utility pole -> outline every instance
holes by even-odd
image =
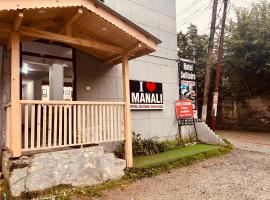
[[[210,81],[210,77],[211,69],[213,58],[213,50],[214,38],[216,22],[217,8],[218,4],[218,0],[214,0],[213,3],[212,19],[211,23],[211,27],[208,45],[208,55],[207,64],[205,72],[205,77],[204,90],[203,99],[202,112],[202,116],[201,118],[203,122],[205,122],[207,117],[207,111],[208,97]]]
[[[222,66],[223,48],[224,44],[224,40],[225,26],[227,14],[228,0],[224,0],[224,6],[222,22],[221,34],[220,37],[218,55],[218,62],[216,72],[215,82],[214,89],[213,99],[211,117],[211,127],[214,131],[216,127],[217,108],[218,104],[218,98],[219,92],[218,94],[219,87],[219,83],[221,75]]]

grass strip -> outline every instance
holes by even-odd
[[[213,145],[201,144],[197,144],[191,146],[183,147],[174,149],[164,152],[152,155],[134,157],[134,164],[135,168],[140,168],[138,169],[144,168],[153,167],[168,163],[173,162],[180,159],[191,156],[201,153],[208,152],[213,150],[217,150],[223,147]]]

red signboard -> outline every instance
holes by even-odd
[[[176,103],[176,115],[177,119],[189,118],[193,118],[193,112],[192,101],[190,100],[177,100]]]

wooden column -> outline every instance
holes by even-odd
[[[11,130],[10,132],[12,157],[19,157],[21,154],[21,122],[20,101],[20,40],[19,33],[17,32],[12,32],[11,35]]]
[[[122,71],[123,77],[123,96],[125,104],[125,114],[124,119],[125,125],[124,129],[125,133],[125,139],[126,137],[125,144],[125,154],[126,164],[129,168],[133,167],[133,163],[132,146],[132,140],[131,125],[131,121],[130,102],[130,98],[129,79],[129,74],[128,59],[128,55],[124,55],[122,58],[122,67],[123,73]]]

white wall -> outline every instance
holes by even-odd
[[[158,47],[158,50],[149,56],[145,56],[134,60],[130,62],[130,79],[137,80],[159,82],[163,82],[163,89],[165,109],[160,111],[132,111],[132,130],[137,133],[141,134],[147,138],[157,136],[165,138],[174,136],[178,134],[177,124],[175,118],[174,101],[178,99],[178,95],[179,91],[178,86],[177,50],[176,24],[175,13],[175,0],[105,0],[105,4],[129,19],[163,41]],[[113,67],[103,65],[88,55],[78,52],[77,57],[77,100],[112,101],[122,101],[123,96],[122,87],[122,69],[121,65]],[[91,90],[87,92],[86,88],[90,86]]]
[[[176,22],[176,15],[175,0],[105,0],[105,4],[112,8],[161,40],[162,42],[158,47],[157,51],[149,56],[145,56],[130,62],[130,79],[139,80],[161,82],[163,83],[163,88],[165,109],[162,111],[132,111],[132,130],[146,137],[162,136],[166,138],[167,136],[178,135],[178,129],[175,119],[174,102],[178,97],[178,69],[176,61],[177,57],[177,45]],[[119,71],[121,69],[118,65]]]

